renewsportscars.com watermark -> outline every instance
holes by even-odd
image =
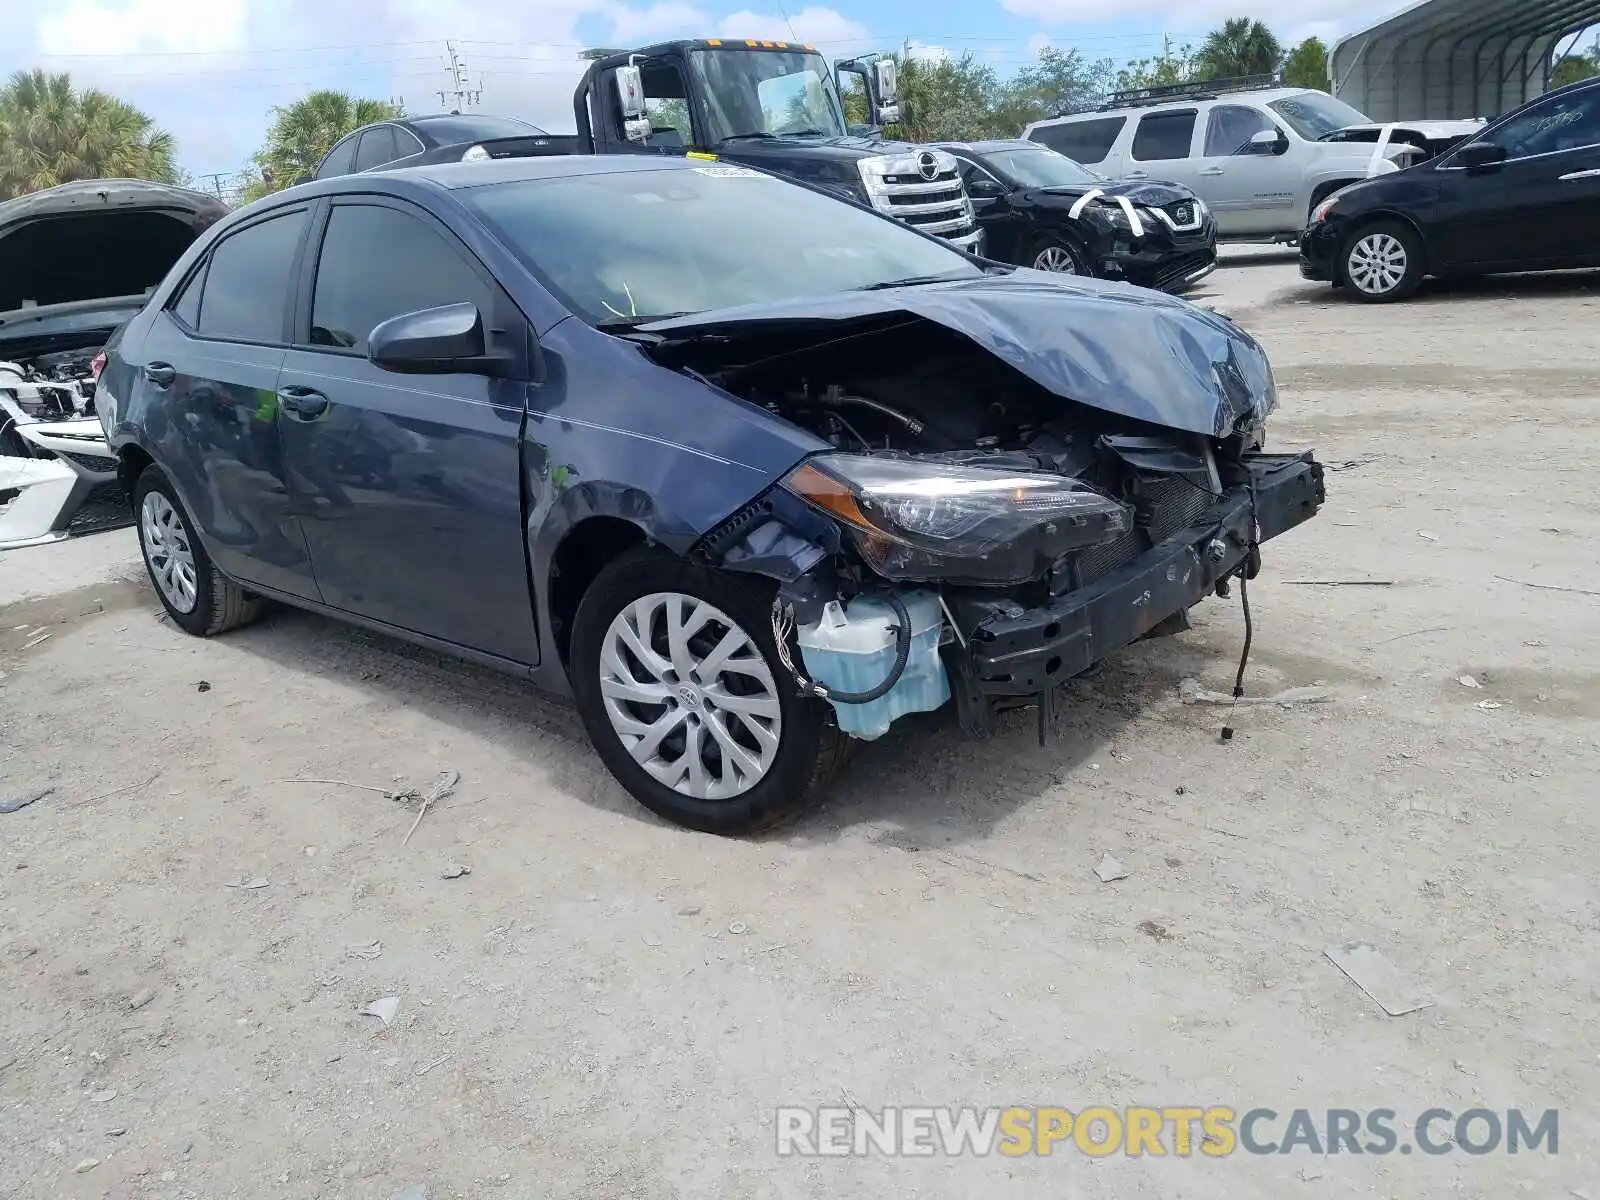
[[[776,1110],[776,1146],[779,1156],[1049,1156],[1057,1150],[1097,1157],[1117,1155],[1221,1158],[1234,1155],[1333,1154],[1489,1154],[1558,1151],[1558,1110],[1549,1109],[1535,1115],[1519,1109],[1496,1111],[1478,1107],[1458,1113],[1434,1107],[1407,1121],[1391,1109],[1296,1109],[1284,1113],[1261,1107],[1240,1111],[1230,1107],[1090,1107],[1075,1111],[1057,1107],[960,1108],[888,1107],[874,1113],[858,1106],[810,1108],[784,1107]]]

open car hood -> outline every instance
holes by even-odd
[[[112,179],[72,182],[0,203],[0,312],[6,322],[17,326],[30,310],[142,295],[157,284],[201,233],[231,210],[219,198],[190,189],[137,180]]]
[[[809,297],[718,310],[641,324],[636,330],[671,342],[727,337],[788,325],[819,338],[846,336],[851,323],[878,324],[897,313],[928,320],[962,334],[1055,395],[1134,420],[1218,439],[1262,420],[1276,407],[1276,388],[1265,353],[1254,339],[1226,318],[1172,296],[1124,284],[1077,277],[1069,279],[1023,268],[974,280]]]

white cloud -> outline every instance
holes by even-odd
[[[611,42],[618,46],[635,46],[670,37],[703,36],[705,30],[711,27],[711,19],[701,10],[685,3],[664,2],[642,9],[625,8],[612,13]]]
[[[1186,29],[1208,28],[1242,14],[1238,0],[1196,0],[1184,5],[1171,0],[1124,0],[1111,6],[1102,0],[1000,0],[1003,8],[1016,15],[1031,18],[1049,25],[1122,23],[1143,20]],[[1366,0],[1352,5],[1348,0],[1303,0],[1293,8],[1293,18],[1274,18],[1266,21],[1284,42],[1293,42],[1314,34],[1328,39],[1353,32],[1392,14],[1405,0]]]
[[[813,6],[791,14],[787,19],[781,14],[756,13],[750,10],[741,10],[722,19],[718,30],[719,36],[799,41],[816,45],[821,52],[830,55],[844,55],[865,47],[870,40],[868,28],[830,8]]]
[[[37,44],[45,55],[76,55],[104,53],[109,46],[127,54],[158,55],[210,53],[241,49],[248,43],[248,0],[134,0],[130,3],[110,4],[95,0],[74,0],[61,9],[44,14],[37,22]]]

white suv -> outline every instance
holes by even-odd
[[[1381,162],[1374,164],[1372,145],[1319,140],[1349,126],[1370,123],[1365,114],[1321,91],[1274,86],[1269,80],[1218,81],[1118,94],[1099,109],[1032,123],[1022,134],[1113,178],[1161,180],[1186,185],[1202,198],[1214,214],[1219,240],[1257,241],[1297,239],[1317,203],[1338,188],[1391,169],[1414,153],[1398,142]]]

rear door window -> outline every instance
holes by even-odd
[[[296,256],[309,215],[301,209],[253,224],[223,238],[213,250],[206,270],[196,330],[202,337],[283,345],[285,317]]]
[[[1148,113],[1141,116],[1132,144],[1132,159],[1139,161],[1157,161],[1189,158],[1197,112],[1193,109],[1184,110]]]
[[[200,305],[206,269],[204,263],[190,278],[171,307],[172,314],[191,330],[198,330]]]
[[[360,145],[355,158],[355,172],[361,172],[390,162],[398,157],[393,130],[389,126],[382,125],[366,130],[361,136]]]
[[[365,353],[371,329],[393,316],[464,301],[476,303],[487,315],[489,301],[488,290],[464,253],[420,217],[392,207],[373,205],[338,205],[332,211],[323,240],[312,301],[310,341],[313,346]]]
[[[1031,131],[1030,138],[1082,164],[1092,165],[1105,161],[1125,124],[1127,117],[1114,117],[1090,119],[1061,124],[1040,126]]]
[[[317,178],[326,178],[344,175],[352,172],[358,138],[350,137],[335,146],[317,172]]]

